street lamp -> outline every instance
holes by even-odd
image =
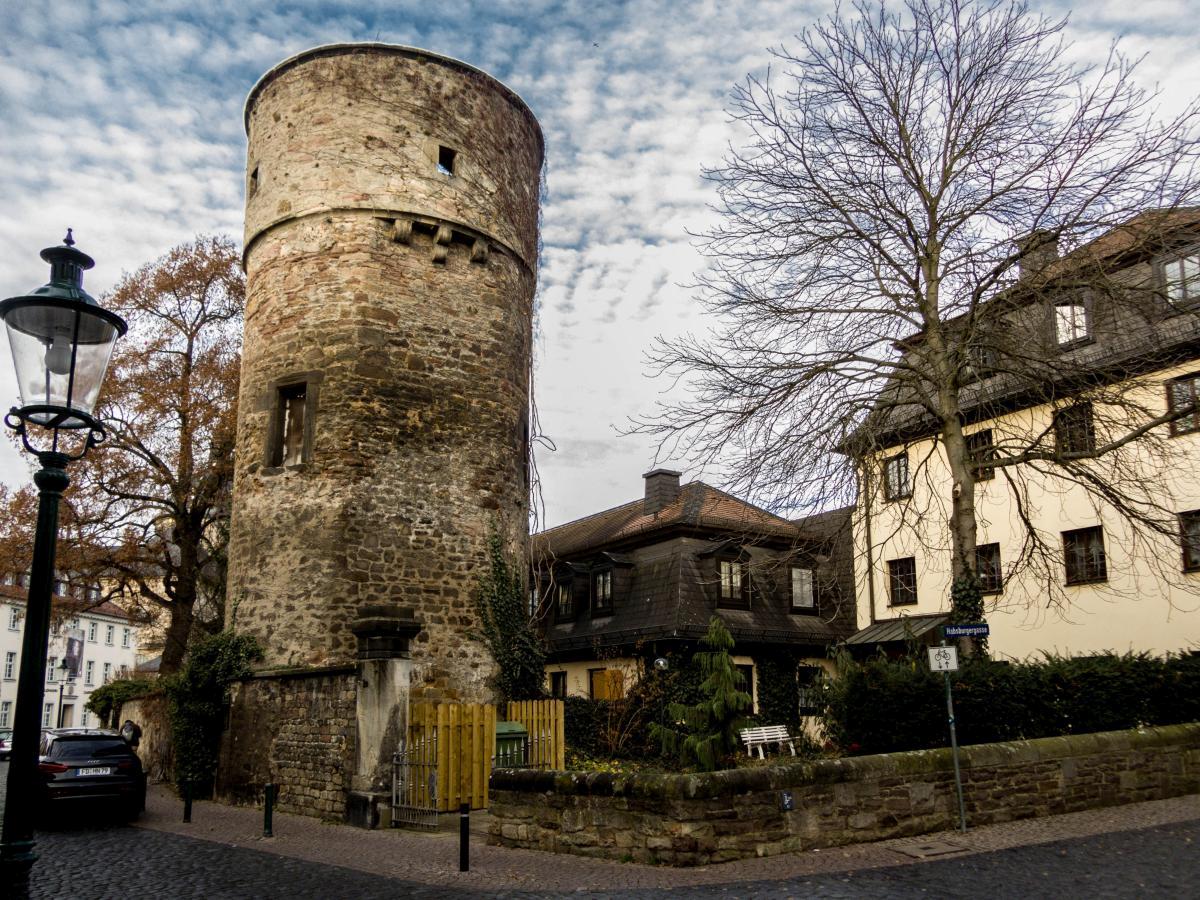
[[[63,710],[64,690],[72,676],[70,663],[64,655],[57,667],[60,673],[59,690],[56,721],[58,729],[63,727]]]
[[[10,885],[25,883],[34,860],[33,819],[44,684],[60,498],[70,482],[65,467],[104,439],[104,429],[93,413],[114,344],[128,327],[122,318],[100,307],[82,287],[83,272],[93,267],[95,261],[77,249],[69,228],[63,245],[42,250],[41,258],[51,265],[51,282],[26,295],[0,301],[0,316],[8,333],[22,405],[11,409],[4,419],[42,466],[33,478],[39,490],[39,503],[21,659],[0,853],[3,884]]]

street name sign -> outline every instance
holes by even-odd
[[[929,647],[930,670],[936,672],[943,672],[958,671],[957,648],[950,646]]]
[[[990,632],[989,624],[984,623],[979,624],[943,625],[943,635],[948,638],[988,636]]]

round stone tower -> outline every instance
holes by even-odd
[[[527,537],[528,411],[542,135],[524,101],[492,77],[462,62],[412,48],[375,44],[316,47],[270,69],[251,91],[244,110],[248,141],[245,255],[247,299],[230,542],[227,604],[229,625],[257,636],[265,649],[264,668],[334,669],[357,658],[355,622],[387,608],[410,608],[422,629],[412,643],[412,688],[419,694],[475,701],[486,699],[494,663],[479,641],[472,593],[487,564],[488,535],[497,531],[511,550],[523,550]]]

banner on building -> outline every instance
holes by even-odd
[[[65,659],[67,664],[69,677],[79,677],[81,671],[84,642],[84,632],[80,628],[67,631]]]

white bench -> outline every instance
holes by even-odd
[[[740,731],[741,738],[745,745],[747,754],[752,755],[756,748],[760,759],[765,757],[763,748],[768,745],[776,744],[780,753],[785,743],[789,748],[792,755],[796,755],[793,739],[789,734],[786,726],[779,725],[763,726],[744,729]]]

